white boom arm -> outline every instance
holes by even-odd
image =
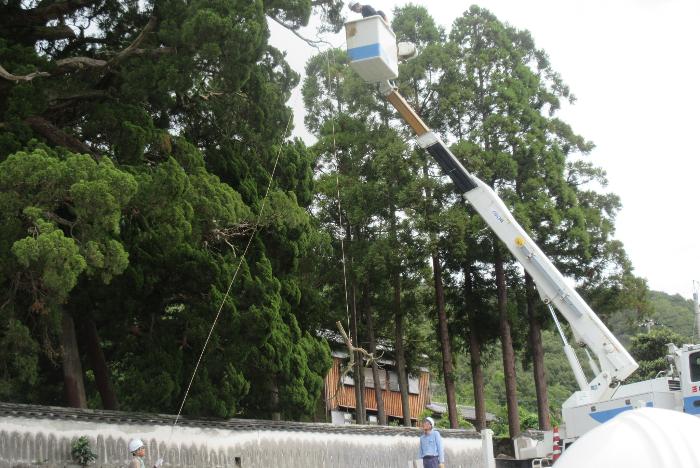
[[[577,341],[586,345],[594,354],[600,364],[599,373],[588,383],[571,348],[567,355],[582,391],[579,401],[595,402],[607,399],[614,391],[618,383],[628,377],[638,366],[636,362],[546,256],[518,223],[493,189],[468,172],[440,139],[430,130],[392,86],[388,82],[379,84],[381,91],[418,135],[417,143],[430,153],[464,196],[534,280],[541,298],[546,304],[554,306],[568,322]]]

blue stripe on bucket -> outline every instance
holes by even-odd
[[[351,61],[355,61],[380,56],[380,47],[379,43],[375,43],[364,46],[353,48],[348,50],[348,54]]]

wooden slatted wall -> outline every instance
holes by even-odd
[[[333,356],[333,365],[325,379],[325,394],[327,410],[335,410],[339,408],[355,408],[355,402],[354,385],[342,385],[338,388],[338,381],[341,371],[341,359]],[[409,394],[410,417],[416,421],[428,402],[429,384],[429,373],[420,371],[419,380],[419,394]],[[401,396],[400,392],[388,390],[389,378],[384,381],[385,387],[382,391],[385,410],[388,416],[402,418]],[[377,411],[375,388],[365,388],[364,393],[366,410]]]

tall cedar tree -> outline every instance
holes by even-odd
[[[410,221],[402,218],[401,214],[416,198],[411,189],[410,179],[415,171],[415,162],[407,145],[390,125],[390,112],[385,103],[379,101],[370,88],[348,67],[346,53],[332,50],[312,58],[307,65],[307,76],[303,90],[307,110],[306,125],[320,138],[315,147],[318,155],[317,212],[322,226],[335,241],[337,259],[342,257],[341,246],[345,250],[350,312],[357,306],[363,310],[356,316],[376,314],[379,320],[367,320],[367,332],[370,348],[375,349],[378,335],[392,334],[399,378],[404,424],[411,425],[408,397],[407,351],[404,346],[407,310],[402,303],[406,285],[414,284],[405,258],[411,258],[405,239],[410,230]],[[338,306],[337,315],[346,316],[343,270],[337,263],[329,267],[336,286],[330,293]],[[377,329],[374,323],[393,323],[393,330]],[[394,320],[390,322],[381,310],[391,310]],[[361,332],[359,343],[367,343]],[[375,384],[375,396],[382,397]],[[360,410],[362,394],[357,394]]]
[[[442,46],[445,39],[444,31],[437,27],[425,8],[410,5],[394,11],[393,29],[397,35],[397,39],[414,43],[421,51],[420,57],[401,65],[399,87],[418,113],[430,124],[436,109],[436,83],[439,78],[442,61],[447,57]],[[422,176],[422,186],[416,186],[424,195],[423,209],[412,214],[419,220],[424,220],[417,224],[429,239],[425,254],[431,258],[438,333],[442,358],[442,371],[446,394],[450,427],[457,428],[459,418],[456,401],[454,364],[452,356],[452,346],[448,329],[443,276],[443,265],[445,253],[440,249],[439,240],[443,231],[440,222],[442,218],[440,214],[443,210],[451,197],[446,197],[444,184],[440,184],[440,178],[431,176],[435,171],[435,162],[429,162],[425,154],[421,151],[420,156],[423,163]]]

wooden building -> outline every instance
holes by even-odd
[[[336,414],[342,413],[347,414],[354,413],[356,407],[355,392],[355,381],[352,375],[346,375],[339,387],[339,380],[342,373],[342,369],[348,361],[347,353],[335,351],[333,355],[333,364],[325,379],[325,397],[327,413]],[[385,411],[389,420],[396,419],[403,419],[401,399],[398,382],[398,376],[393,361],[382,360],[381,363],[379,384],[382,390]],[[418,376],[409,375],[409,396],[410,416],[412,421],[415,425],[430,401],[429,391],[430,385],[428,369],[421,369]],[[369,419],[377,414],[377,405],[372,368],[364,368],[364,398],[366,411]]]

